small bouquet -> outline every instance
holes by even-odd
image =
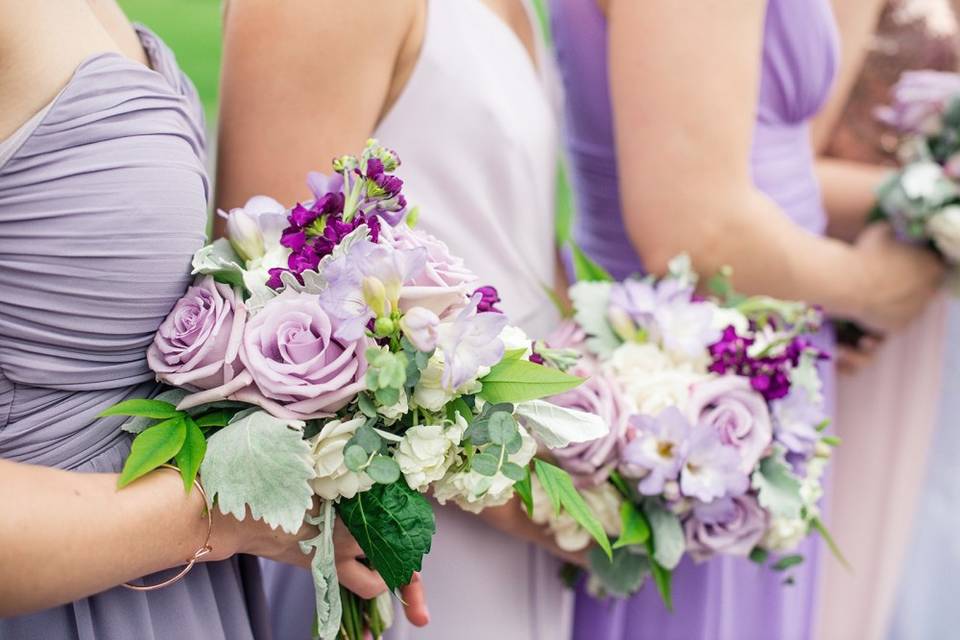
[[[960,74],[930,71],[911,71],[905,73],[894,88],[894,103],[878,110],[877,117],[895,129],[902,138],[898,153],[903,166],[879,188],[877,205],[873,215],[873,219],[888,220],[903,239],[918,243],[930,243],[953,265],[960,263],[960,149]]]
[[[451,501],[471,511],[505,503],[517,493],[530,503],[532,477],[538,478],[556,512],[568,514],[609,552],[609,541],[565,471],[536,457],[538,443],[552,449],[601,437],[607,429],[600,417],[540,400],[576,388],[584,380],[565,371],[577,361],[568,352],[543,349],[535,355],[532,342],[497,310],[498,295],[492,287],[477,286],[476,277],[439,239],[416,229],[417,209],[408,210],[395,170],[399,157],[371,140],[361,155],[335,159],[333,177],[313,173],[307,179],[316,199],[289,209],[262,195],[226,214],[228,236],[198,250],[192,262],[197,279],[159,327],[147,358],[158,379],[171,387],[153,399],[124,401],[104,414],[132,416],[122,428],[137,434],[119,480],[121,487],[174,459],[188,490],[199,473],[213,507],[242,520],[246,514],[293,534],[306,522],[318,526],[318,536],[300,546],[313,557],[318,637],[360,639],[368,629],[377,638],[389,624],[391,602],[367,603],[338,588],[332,538],[334,516],[339,516],[391,590],[408,583],[430,549],[435,523],[428,492],[440,503]],[[311,514],[316,496],[322,500],[318,517]]]
[[[588,443],[574,444],[553,453],[561,466],[567,469],[614,542],[612,560],[591,550],[589,587],[596,594],[625,597],[637,591],[651,574],[666,605],[672,607],[671,572],[686,554],[699,563],[719,554],[745,557],[782,571],[803,561],[795,549],[815,529],[835,548],[820,519],[821,478],[836,440],[824,433],[829,422],[825,414],[817,363],[827,356],[809,340],[821,324],[820,312],[804,304],[734,294],[726,272],[713,280],[711,298],[695,294],[697,279],[685,255],[672,260],[669,275],[659,279],[648,277],[616,282],[575,248],[578,282],[569,289],[575,313],[548,341],[551,347],[575,349],[584,355],[571,371],[588,379],[585,384],[551,398],[554,404],[600,415],[610,428],[608,434]],[[589,544],[589,535],[567,515],[539,509],[538,486],[534,478],[534,518],[551,526],[562,547],[575,551]]]

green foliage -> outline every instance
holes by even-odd
[[[685,549],[685,537],[678,516],[665,508],[655,500],[647,500],[643,507],[643,512],[650,526],[651,532],[651,540],[654,551],[653,559],[664,568],[672,570],[679,564]]]
[[[518,403],[556,395],[580,385],[583,379],[560,371],[523,360],[506,360],[495,365],[488,374],[481,379],[482,389],[478,395],[489,403]]]
[[[120,426],[121,430],[136,434],[157,423],[158,419],[140,415],[132,415]],[[181,389],[167,389],[153,398],[154,401],[167,403],[175,408],[188,393]],[[110,409],[115,409],[121,405],[116,405]]]
[[[610,542],[600,522],[575,488],[572,480],[567,472],[555,466],[540,459],[534,459],[534,468],[538,478],[553,507],[555,512],[559,514],[561,508],[567,512],[574,520],[590,534],[609,559],[613,557]]]
[[[205,437],[199,426],[191,417],[187,416],[183,420],[185,427],[185,438],[181,448],[175,457],[177,465],[180,469],[186,492],[190,491],[199,471],[200,466],[205,455],[207,445]]]
[[[842,552],[827,528],[824,522],[819,518],[814,517],[810,523],[812,528],[817,531],[826,543],[831,552],[835,557],[848,571],[852,571],[852,567]]]
[[[306,512],[312,505],[313,491],[309,482],[315,475],[310,446],[303,438],[298,423],[278,419],[263,411],[254,409],[237,414],[232,422],[209,438],[206,456],[201,465],[201,474],[210,500],[216,499],[222,513],[234,515],[238,519],[244,519],[248,506],[254,519],[261,519],[272,527],[280,526],[287,533],[294,533],[300,528]]]
[[[201,428],[217,428],[226,426],[237,412],[236,410],[226,409],[218,409],[199,416],[195,419],[197,426]]]
[[[599,547],[592,547],[588,553],[588,561],[592,575],[598,580],[607,594],[622,598],[627,597],[639,590],[650,570],[650,561],[643,553],[627,548],[614,549],[612,558],[608,558]]]
[[[212,276],[216,281],[236,287],[244,287],[244,262],[236,253],[226,239],[221,238],[203,247],[194,254],[192,264],[194,272]]]
[[[568,240],[568,244],[571,250],[574,273],[578,282],[613,282],[614,278],[601,266],[594,261],[573,242]]]
[[[316,613],[315,624],[315,635],[324,640],[332,640],[336,637],[340,627],[343,608],[335,564],[335,553],[333,540],[334,522],[334,508],[331,502],[327,501],[322,504],[318,518],[307,515],[306,521],[318,527],[318,535],[311,539],[300,542],[300,548],[306,554],[314,553],[311,563],[311,572],[314,584]]]
[[[401,471],[399,465],[394,459],[383,455],[375,455],[365,469],[366,473],[376,482],[380,484],[391,484],[396,482],[400,479]]]
[[[650,527],[642,513],[637,509],[635,505],[628,501],[624,501],[621,505],[620,509],[621,525],[621,532],[620,536],[613,545],[614,550],[629,546],[645,544],[651,535]]]
[[[420,570],[423,556],[430,551],[432,536],[435,531],[435,519],[430,504],[424,496],[408,487],[405,481],[400,480],[394,483],[374,485],[369,491],[358,493],[353,499],[341,499],[337,508],[342,520],[359,544],[374,569],[380,573],[389,589],[393,590],[409,583],[414,571]]]
[[[543,400],[531,400],[517,405],[515,413],[543,446],[553,449],[565,447],[572,443],[587,442],[604,436],[608,433],[609,425],[598,415],[564,407]]]
[[[607,282],[592,282],[580,281],[571,287],[569,293],[574,306],[574,318],[588,335],[587,344],[591,351],[602,357],[607,357],[623,342],[615,333],[609,322],[607,314],[611,285]]]
[[[781,558],[770,567],[775,571],[784,571],[795,566],[802,564],[805,558],[801,555],[789,555]]]
[[[761,547],[755,547],[751,551],[749,555],[749,559],[753,562],[757,564],[762,565],[766,563],[769,558],[770,554],[767,550]]]
[[[161,400],[151,399],[129,399],[113,405],[100,413],[98,417],[121,416],[132,416],[164,420],[177,417],[182,415],[173,404]]]
[[[186,436],[186,425],[184,420],[181,416],[177,415],[143,431],[133,441],[130,454],[125,462],[118,480],[118,487],[122,488],[139,478],[167,462],[176,456],[183,446]]]
[[[803,501],[800,494],[801,482],[796,476],[783,458],[783,450],[779,449],[774,455],[769,456],[761,461],[759,470],[752,475],[752,485],[758,492],[758,501],[760,505],[776,516],[793,519],[800,517],[803,506]]]
[[[532,492],[532,480],[529,466],[523,469],[523,477],[514,483],[514,490],[526,508],[528,514],[532,519],[534,512],[534,506]]]

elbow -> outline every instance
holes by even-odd
[[[685,207],[673,206],[669,215],[656,214],[644,215],[644,207],[634,207],[625,213],[625,225],[631,241],[641,258],[647,272],[657,276],[665,275],[668,271],[670,262],[680,254],[687,254],[700,273],[711,273],[722,265],[713,263],[723,255],[724,240],[734,232],[722,217],[713,215],[710,208],[701,206]]]

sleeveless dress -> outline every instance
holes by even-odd
[[[724,557],[698,565],[687,559],[675,571],[673,581],[675,612],[669,614],[650,583],[630,600],[596,600],[580,590],[576,602],[574,638],[585,640],[790,640],[807,638],[812,635],[820,541],[810,540],[801,550],[807,560],[793,572],[794,586],[783,586],[784,576],[743,559]],[[814,171],[808,121],[825,102],[838,65],[839,41],[828,0],[768,0],[765,20],[759,100],[750,162],[755,185],[773,199],[794,222],[810,232],[823,234],[826,220]],[[585,251],[619,279],[643,270],[640,259],[628,239],[621,215],[607,67],[606,20],[593,0],[552,0],[553,33],[566,92],[568,148],[578,216],[574,236]],[[829,403],[833,386],[832,369],[823,368]],[[819,338],[828,347],[832,338],[826,332]]]
[[[209,186],[204,165],[204,136],[202,112],[194,88],[178,68],[172,52],[150,31],[136,28],[153,70],[110,51],[85,58],[54,101],[0,146],[0,456],[10,460],[85,472],[118,472],[129,450],[130,437],[118,429],[123,418],[98,419],[96,414],[120,400],[156,394],[157,387],[144,356],[156,329],[189,284],[191,254],[204,243]],[[223,562],[198,564],[182,581],[159,591],[140,593],[118,587],[81,600],[28,615],[0,620],[0,638],[7,640],[67,639],[88,640],[181,640],[188,638],[235,640],[267,638],[265,607],[255,560],[236,558]],[[152,583],[172,574],[165,572],[146,579]]]
[[[426,31],[418,62],[401,96],[373,135],[398,152],[403,163],[397,173],[404,179],[408,202],[422,207],[418,226],[442,239],[486,282],[497,288],[503,300],[500,308],[531,336],[545,336],[560,320],[543,287],[553,285],[555,273],[553,222],[555,164],[558,151],[557,122],[542,79],[525,48],[507,24],[479,0],[435,0],[427,3]],[[451,505],[436,508],[437,532],[422,572],[431,615],[430,625],[418,630],[408,624],[399,609],[387,637],[396,640],[409,638],[447,640],[553,640],[568,637],[571,599],[558,580],[559,565],[538,549],[488,527],[477,517]],[[307,571],[264,561],[264,574],[275,637],[300,640],[309,637],[314,594]],[[538,63],[546,66],[548,56],[541,52]],[[535,31],[534,13],[527,11]]]
[[[838,389],[837,434],[844,443],[837,451],[830,496],[832,532],[856,571],[850,572],[834,562],[825,565],[818,635],[822,640],[842,640],[850,637],[877,640],[885,637],[893,615],[898,581],[904,570],[910,577],[901,588],[902,599],[910,604],[910,615],[901,615],[896,625],[902,638],[946,637],[960,622],[950,587],[960,588],[960,579],[954,578],[960,565],[960,548],[952,541],[960,521],[956,507],[960,502],[960,484],[956,480],[956,460],[960,447],[955,421],[957,390],[956,380],[941,393],[945,365],[956,371],[957,349],[950,349],[946,331],[947,295],[943,294],[904,329],[888,336],[869,366],[851,375],[840,375]],[[960,46],[954,0],[891,0],[884,9],[864,64],[827,151],[831,156],[895,167],[896,135],[877,120],[872,111],[891,100],[890,90],[906,69],[959,70]],[[942,431],[936,434],[939,411]]]

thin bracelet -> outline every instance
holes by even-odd
[[[206,538],[202,547],[197,550],[191,558],[187,560],[183,569],[174,576],[158,584],[142,586],[124,582],[122,586],[135,591],[146,592],[163,588],[173,584],[180,580],[189,573],[198,560],[212,551],[212,547],[209,544],[212,532],[213,523],[211,510],[207,506],[207,496],[203,488],[198,479],[194,479],[194,484],[203,499],[207,518],[207,529]],[[166,468],[174,470],[180,473],[180,469],[173,465],[165,464],[159,468]]]

